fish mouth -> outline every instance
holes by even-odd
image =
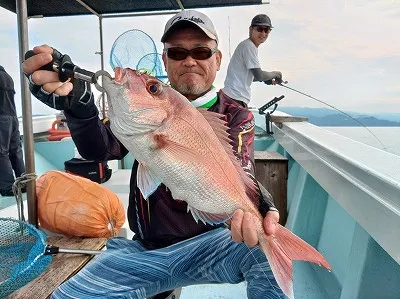
[[[112,99],[118,95],[120,84],[116,83],[116,78],[112,78],[104,76],[103,78],[103,82],[102,86],[107,95],[106,99],[107,101],[108,107],[108,111],[110,115],[114,115],[115,114],[114,107],[116,104]]]
[[[129,101],[121,99],[121,97],[124,98],[123,93],[124,85],[126,81],[125,77],[126,73],[125,69],[118,67],[114,69],[115,73],[115,78],[103,77],[103,87],[107,95],[107,102],[109,107],[109,111],[113,116],[118,115],[125,115],[122,117],[127,118],[138,117],[142,113],[147,112],[152,109],[152,107],[139,109],[135,111],[129,111],[129,105],[126,103]]]
[[[115,79],[114,79],[116,83],[121,83],[121,81],[124,75],[124,69],[120,67],[116,67],[114,71],[115,73]]]

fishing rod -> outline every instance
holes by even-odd
[[[385,146],[382,142],[371,130],[358,120],[347,113],[329,104],[310,95],[293,88],[286,85],[283,85],[288,83],[288,81],[280,81],[282,82],[277,82],[276,84],[296,92],[300,94],[310,98],[323,104],[345,115],[350,118],[363,127],[379,142],[384,150],[388,149]]]

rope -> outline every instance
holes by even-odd
[[[14,195],[16,199],[19,220],[25,222],[24,210],[23,206],[22,189],[26,188],[27,182],[36,180],[37,176],[36,173],[28,173],[30,174],[23,173],[21,176],[16,178],[13,184],[12,188]]]

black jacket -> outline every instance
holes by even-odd
[[[12,78],[5,70],[1,65],[0,67],[0,115],[5,115],[16,116],[16,111],[14,98],[15,92],[14,87],[14,83]]]

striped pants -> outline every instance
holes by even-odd
[[[232,241],[230,231],[224,228],[219,228],[165,248],[154,250],[147,250],[141,246],[139,242],[120,238],[110,239],[107,245],[107,250],[89,263],[73,277],[61,285],[52,295],[51,299],[66,298],[77,298],[81,299],[98,298],[133,298],[142,299],[172,289],[197,284],[222,283],[230,283],[235,284],[247,280],[247,297],[253,299],[264,299],[286,298],[278,286],[263,252],[257,247],[249,248],[243,243],[239,244]]]

